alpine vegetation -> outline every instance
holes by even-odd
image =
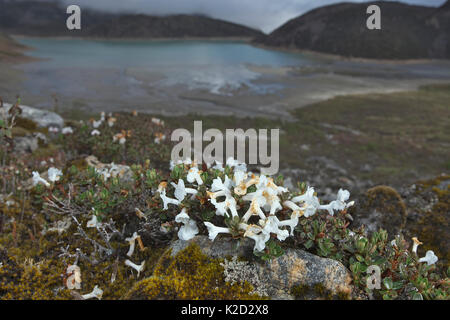
[[[248,170],[246,164],[229,157],[224,163],[198,163],[188,160],[169,163],[171,147],[169,139],[172,129],[162,120],[143,115],[129,114],[102,114],[99,120],[66,123],[72,130],[39,132],[47,137],[40,142],[39,152],[25,156],[12,148],[17,118],[23,126],[31,123],[14,116],[21,111],[17,106],[0,120],[0,164],[0,210],[0,299],[236,299],[279,298],[273,291],[275,274],[267,271],[270,266],[283,264],[287,271],[278,274],[280,282],[288,284],[280,292],[286,297],[308,299],[317,294],[322,298],[389,299],[447,299],[450,293],[445,254],[430,246],[427,234],[415,233],[407,238],[402,234],[395,236],[382,229],[371,230],[352,225],[354,212],[361,209],[350,198],[350,192],[341,188],[330,202],[320,199],[314,189],[299,181],[297,187],[286,188],[282,176],[274,177]],[[321,270],[325,278],[316,286],[317,270]],[[311,270],[306,272],[297,268],[299,260]],[[289,282],[291,276],[304,283]],[[375,275],[369,270],[379,270]],[[449,196],[443,192],[442,199]]]
[[[302,217],[309,217],[319,212],[324,212],[332,216],[337,212],[344,210],[353,205],[355,202],[347,202],[350,196],[349,191],[340,189],[335,200],[327,204],[321,204],[312,187],[308,187],[305,193],[294,197],[287,188],[277,185],[273,178],[263,175],[258,175],[247,171],[245,163],[241,163],[229,157],[224,167],[219,162],[211,169],[204,173],[199,170],[195,161],[187,160],[182,164],[173,166],[172,174],[179,179],[177,183],[171,182],[171,188],[165,181],[160,184],[158,188],[163,207],[166,211],[170,205],[177,207],[181,210],[174,220],[178,223],[182,223],[177,236],[182,240],[190,240],[199,233],[199,229],[195,221],[189,217],[189,209],[193,207],[197,201],[199,205],[208,201],[215,207],[215,215],[221,218],[220,225],[216,225],[209,221],[202,222],[207,229],[210,241],[214,241],[219,234],[227,234],[233,237],[246,237],[255,241],[254,251],[260,254],[266,247],[266,243],[273,238],[282,242],[294,234],[294,230]],[[187,183],[191,187],[185,187]],[[196,209],[191,212],[195,214]]]

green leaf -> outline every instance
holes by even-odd
[[[308,240],[304,245],[306,249],[309,249],[314,246],[314,241],[312,240]]]
[[[386,258],[379,256],[375,258],[373,263],[376,265],[380,265],[385,263],[387,260]]]
[[[383,279],[383,283],[386,288],[386,289],[390,290],[393,289],[393,282],[391,278],[389,277]]]
[[[413,294],[412,299],[413,300],[423,300],[423,296],[419,293],[417,292]]]
[[[402,288],[403,288],[403,282],[399,281],[398,282],[394,282],[393,284],[393,288],[394,290],[398,290]]]

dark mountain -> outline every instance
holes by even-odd
[[[66,25],[67,14],[65,9],[56,2],[46,1],[38,2],[34,1],[0,0],[0,30],[7,33],[37,36],[67,36],[90,37],[123,38],[174,38],[197,37],[240,37],[251,38],[261,35],[260,31],[236,24],[199,15],[152,16],[137,14],[114,14],[104,13],[92,10],[82,9],[82,30],[68,31]]]
[[[450,35],[449,20],[449,2],[439,8],[410,5],[397,2],[372,2],[363,4],[351,3],[343,3],[322,7],[311,11],[286,23],[267,36],[256,37],[255,42],[261,44],[269,46],[301,49],[352,57],[383,59],[450,58],[449,41]],[[367,15],[366,11],[369,4],[377,4],[381,9],[382,30],[368,30],[366,26]]]
[[[450,58],[450,0],[442,6],[435,11],[433,15],[426,20],[426,24],[432,28],[434,33],[434,37],[431,45],[431,49],[435,57],[440,58]]]

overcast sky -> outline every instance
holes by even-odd
[[[242,24],[269,32],[289,20],[314,8],[333,3],[343,2],[339,0],[59,0],[71,4],[77,4],[82,7],[89,7],[116,12],[117,11],[127,11],[157,15],[182,13],[191,14],[196,13],[205,14],[212,17],[234,22]],[[440,6],[447,0],[405,0],[401,2],[406,2],[412,4],[421,4],[429,6]],[[367,2],[367,0],[349,0],[352,2]]]

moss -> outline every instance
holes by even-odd
[[[333,299],[342,300],[346,300],[350,298],[349,293],[339,292],[335,295],[329,290],[321,283],[314,284],[316,285],[310,286],[306,285],[306,284],[294,286],[291,288],[290,293],[298,300],[314,299],[327,300],[335,300]]]
[[[450,176],[446,175],[433,179],[419,182],[417,185],[417,195],[425,197],[431,193],[438,199],[431,209],[425,212],[421,212],[417,221],[411,223],[408,227],[411,236],[417,236],[424,244],[418,248],[424,252],[428,250],[433,250],[438,257],[445,262],[446,267],[449,267],[450,255],[449,248],[450,238],[449,229],[450,219],[449,215],[450,209]]]
[[[257,299],[261,297],[249,293],[253,290],[251,285],[245,282],[244,284],[232,284],[225,282],[223,272],[223,268],[219,263],[223,260],[217,259],[212,259],[205,255],[197,244],[192,244],[185,249],[179,252],[175,257],[171,257],[169,252],[162,256],[156,267],[152,276],[139,282],[130,290],[125,297],[127,299],[205,299],[213,300],[218,299]]]
[[[86,170],[88,168],[88,164],[84,158],[82,159],[76,159],[71,161],[67,163],[66,168],[66,170],[70,169],[73,165],[74,166],[80,171]]]
[[[307,285],[300,285],[296,286],[293,286],[290,291],[290,294],[294,296],[297,299],[304,299],[309,290],[309,286]]]
[[[377,222],[381,228],[386,229],[390,235],[394,235],[404,228],[406,223],[406,217],[407,213],[405,204],[399,193],[394,189],[390,187],[381,185],[382,186],[377,186],[367,190],[364,200],[362,201],[356,214],[362,218],[366,215],[369,216],[375,211],[381,214],[380,218]],[[351,213],[352,211],[357,209],[352,208]]]
[[[36,158],[43,158],[54,157],[56,153],[60,152],[59,148],[55,145],[51,144],[45,145],[42,144],[41,140],[39,140],[39,148],[34,151],[33,154]]]
[[[26,136],[30,134],[30,131],[24,128],[20,127],[13,127],[12,130],[12,136],[15,137],[22,137]]]
[[[16,127],[20,127],[33,132],[37,130],[38,128],[38,127],[37,123],[32,120],[21,117],[17,117],[15,120],[15,125]]]
[[[64,266],[60,263],[44,260],[39,262],[35,262],[31,259],[26,259],[20,262],[16,256],[10,256],[4,253],[2,259],[3,266],[0,269],[0,299],[11,300],[38,300],[61,299],[66,299],[70,298],[70,291],[64,288],[61,276],[64,270]]]

